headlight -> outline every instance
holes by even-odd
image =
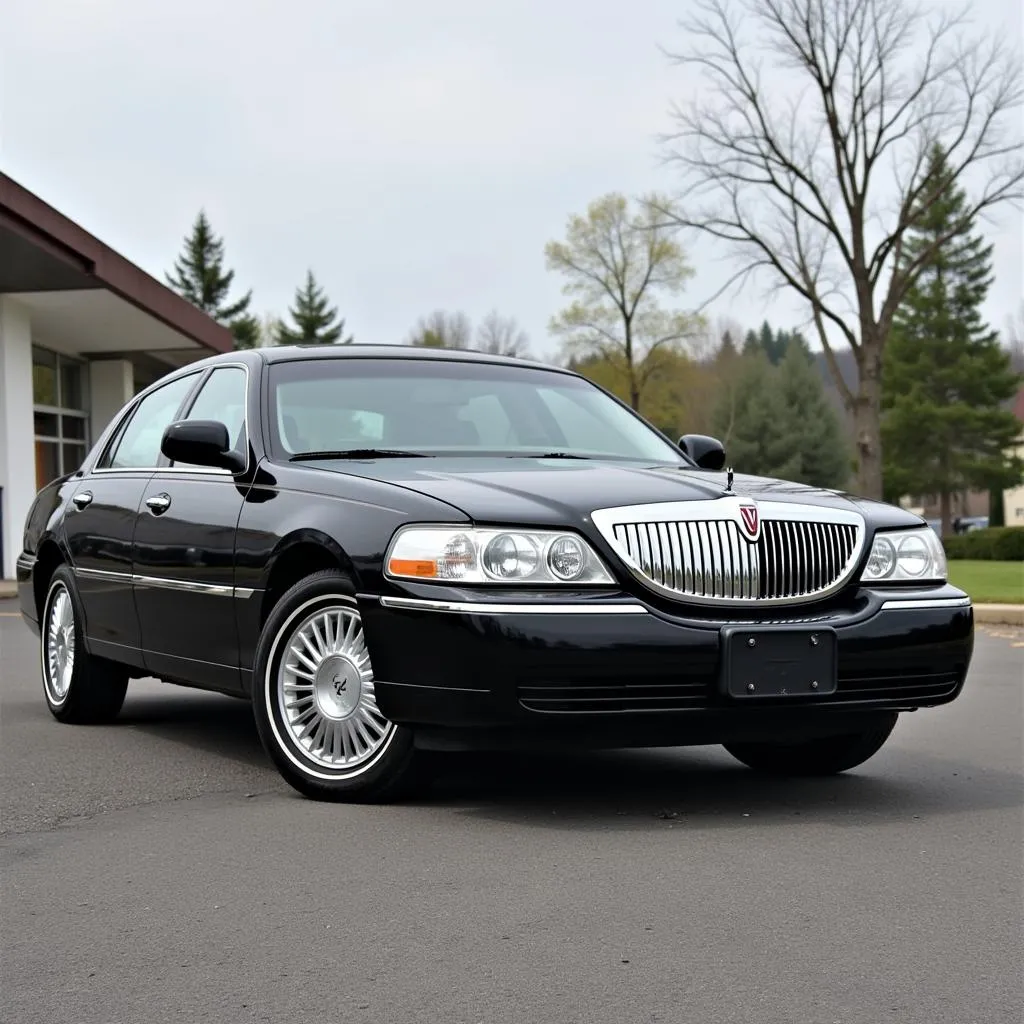
[[[611,584],[615,581],[599,557],[582,537],[567,532],[508,529],[483,529],[423,526],[402,528],[392,542],[385,560],[386,575],[396,578],[457,583],[594,584]]]
[[[866,566],[861,578],[861,582],[886,582],[945,581],[947,576],[946,558],[941,542],[935,531],[928,527],[907,530],[881,532],[876,534]]]

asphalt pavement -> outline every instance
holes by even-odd
[[[1004,627],[980,627],[974,666],[963,697],[947,707],[904,716],[886,749],[861,768],[838,778],[789,782],[762,780],[717,748],[565,755],[446,755],[431,794],[411,804],[387,806],[326,805],[303,800],[280,780],[261,750],[247,705],[239,701],[147,681],[132,684],[120,722],[106,727],[64,727],[50,718],[41,697],[35,640],[6,603],[0,603],[0,872],[0,1020],[6,1024],[212,1021],[593,1024],[1020,1024],[1024,1010],[1024,700],[1024,632]]]

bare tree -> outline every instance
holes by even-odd
[[[658,293],[678,294],[692,273],[675,238],[676,227],[657,223],[661,212],[675,209],[667,199],[653,195],[641,198],[638,211],[631,211],[625,196],[612,193],[591,202],[585,215],[570,216],[565,242],[548,242],[545,251],[548,268],[561,272],[567,279],[562,292],[576,300],[551,321],[551,332],[562,337],[570,357],[601,359],[625,371],[632,408],[639,410],[646,385],[659,368],[659,349],[674,347],[695,333],[700,321],[688,313],[660,308]]]
[[[1024,164],[1019,120],[1013,120],[1022,100],[1020,55],[998,38],[971,37],[966,11],[952,12],[942,3],[932,16],[909,0],[689,0],[695,11],[683,24],[688,36],[686,49],[672,59],[699,72],[703,90],[691,104],[674,108],[676,129],[667,140],[669,155],[682,168],[687,207],[683,212],[665,210],[667,223],[695,228],[734,247],[740,268],[729,284],[740,285],[753,273],[766,268],[776,285],[789,286],[804,298],[836,384],[855,423],[859,491],[881,497],[880,380],[883,352],[898,305],[946,237],[908,258],[906,236],[946,192],[950,180],[962,179],[974,195],[963,211],[964,222],[1024,195]],[[854,350],[859,380],[854,389],[840,375],[834,344],[841,338]],[[926,179],[928,155],[937,143],[948,156],[949,178],[938,182]]]
[[[1007,318],[1003,339],[1004,343],[1009,350],[1012,369],[1018,373],[1024,373],[1024,301],[1020,301],[1016,312]]]
[[[477,331],[476,349],[490,354],[510,356],[522,358],[528,355],[529,336],[519,327],[515,317],[502,317],[496,310],[492,310],[482,321]]]
[[[408,344],[424,347],[459,349],[468,349],[472,347],[472,329],[470,319],[462,312],[449,313],[443,310],[436,310],[428,316],[420,318],[409,337]]]

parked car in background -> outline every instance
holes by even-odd
[[[148,676],[250,699],[261,741],[282,775],[304,795],[333,799],[386,799],[416,783],[424,750],[540,744],[621,747],[720,743],[752,769],[788,774],[832,773],[860,765],[883,745],[901,713],[947,703],[961,693],[973,649],[972,609],[968,596],[948,583],[942,545],[920,517],[879,502],[777,480],[732,474],[717,440],[690,434],[673,445],[617,399],[568,369],[464,352],[356,346],[263,349],[210,358],[174,373],[137,396],[110,425],[79,470],[43,488],[29,513],[17,569],[21,612],[40,637],[43,696],[61,722],[111,721],[117,716],[131,678]]]
[[[954,535],[960,535],[989,527],[989,516],[976,516],[974,517],[956,517],[951,524]],[[926,520],[927,525],[941,537],[942,529],[941,519],[935,518]]]

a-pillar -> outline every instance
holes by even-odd
[[[15,561],[22,548],[24,522],[37,490],[34,442],[32,346],[30,313],[26,307],[5,296],[0,296],[0,486],[2,490],[0,511],[2,551],[1,578],[14,578]]]

